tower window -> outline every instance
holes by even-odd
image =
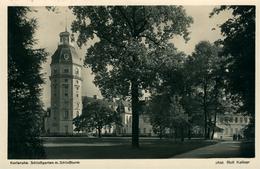
[[[78,93],[77,95],[76,93],[76,97],[79,97]]]
[[[65,96],[68,96],[68,93],[65,93]]]
[[[65,110],[64,115],[64,119],[68,119],[68,110]]]
[[[64,87],[66,89],[68,89],[68,84],[65,84]]]
[[[65,82],[68,82],[68,79],[64,79]]]
[[[69,69],[65,68],[64,71],[64,73],[69,73]]]

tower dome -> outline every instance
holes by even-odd
[[[51,64],[61,64],[59,63],[69,64],[73,63],[76,64],[81,65],[81,60],[76,51],[74,47],[69,43],[69,39],[70,33],[66,31],[64,32],[62,32],[59,34],[60,38],[60,42],[57,49],[53,55]]]

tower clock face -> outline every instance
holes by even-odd
[[[64,55],[64,59],[67,60],[69,59],[69,56],[66,52]]]

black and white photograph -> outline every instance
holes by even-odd
[[[65,6],[47,5],[10,5],[6,6],[7,18],[7,61],[7,135],[6,142],[7,160],[91,160],[129,160],[168,159],[172,162],[182,159],[211,159],[218,163],[239,163],[248,163],[256,157],[256,71],[256,4],[182,5],[173,3],[165,5],[69,5]]]

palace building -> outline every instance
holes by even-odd
[[[234,135],[237,139],[238,136],[242,138],[244,137],[244,131],[243,131],[248,124],[250,123],[251,119],[251,117],[240,114],[225,113],[225,114],[217,116],[217,121],[216,126],[221,130],[216,131],[214,135],[214,138],[219,139],[229,140],[233,139]]]
[[[51,69],[51,74],[50,78],[51,84],[51,109],[48,116],[46,123],[46,132],[49,134],[73,134],[73,118],[81,114],[82,110],[82,98],[81,94],[82,86],[82,77],[81,73],[82,69],[82,62],[75,49],[70,43],[69,38],[70,34],[66,29],[65,32],[61,32],[59,35],[60,37],[60,41],[57,48],[55,52],[52,56],[52,60],[50,65]]]

